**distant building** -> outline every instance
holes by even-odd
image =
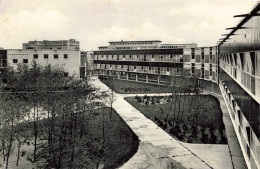
[[[159,84],[170,84],[169,76],[174,75],[179,75],[184,69],[197,76],[202,79],[217,82],[218,78],[217,73],[217,47],[212,47],[198,48],[196,44],[161,44],[161,41],[158,40],[154,41],[121,41],[109,42],[110,45],[105,48],[103,47],[99,48],[100,50],[93,52],[94,66],[94,70],[97,75],[109,76],[120,79],[140,81]]]
[[[193,48],[197,47],[197,44],[194,43],[190,44],[161,44],[161,41],[157,40],[145,41],[126,41],[120,40],[122,41],[114,41],[108,42],[109,44],[109,46],[103,46],[99,47],[99,50],[121,50],[146,49],[166,49],[183,48]]]
[[[39,41],[30,41],[27,43],[23,43],[23,45],[22,49],[58,49],[75,50],[80,50],[80,43],[74,39],[70,39],[68,40],[61,40],[51,41],[47,40]]]
[[[16,69],[18,64],[24,64],[31,65],[33,61],[42,66],[45,66],[50,65],[54,66],[58,65],[63,67],[66,74],[65,76],[71,75],[75,74],[78,78],[79,77],[80,57],[80,51],[76,50],[67,50],[45,49],[40,49],[36,50],[28,49],[9,49],[5,50],[0,50],[0,67],[3,72],[4,70],[7,66],[8,65]]]
[[[80,77],[82,78],[86,78],[84,77],[92,75],[93,67],[93,59],[90,58],[93,58],[93,52],[89,51],[91,52],[81,51],[80,58]]]

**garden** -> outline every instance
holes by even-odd
[[[112,89],[117,93],[123,94],[140,93],[165,93],[169,92],[169,90],[166,86],[151,84],[140,82],[130,81],[115,79],[100,79],[103,83],[107,85],[110,89]]]
[[[222,118],[222,111],[221,111],[218,99],[213,96],[209,95],[188,95],[174,94],[176,95],[162,96],[148,96],[146,95],[142,96],[128,97],[124,99],[129,102],[129,103],[164,130],[172,136],[177,139],[181,141],[190,143],[211,144],[226,144],[227,142],[224,124]]]
[[[66,77],[61,67],[41,67],[34,63],[30,67],[20,64],[15,72],[12,68],[7,68],[5,74],[1,74],[0,121],[0,143],[0,167],[20,169],[21,168],[105,168],[103,169],[117,168],[130,158],[137,151],[139,144],[138,138],[116,112],[112,108],[105,105],[108,101],[109,93],[99,91],[91,86],[85,81],[72,76]]]

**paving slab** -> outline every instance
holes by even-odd
[[[224,145],[208,144],[193,144],[181,143],[186,147],[192,152],[197,155],[200,159],[202,159],[209,165],[214,168],[219,169],[233,168],[231,160],[231,158],[222,158],[224,157],[228,157],[230,156],[229,152],[228,145]],[[215,153],[209,153],[209,151],[213,152]]]
[[[124,97],[134,96],[138,94],[126,95],[128,94],[117,94],[117,99],[113,106],[113,107],[122,118],[129,126],[138,137],[140,141],[140,144],[137,153],[123,165],[119,168],[126,169],[137,169],[148,168],[154,169],[183,168],[192,168],[197,169],[216,168],[223,169],[221,168],[229,169],[233,168],[230,154],[228,153],[229,149],[227,145],[222,146],[218,145],[207,145],[203,144],[199,145],[195,144],[183,143],[176,140],[150,120],[145,117],[142,113],[137,110],[130,104],[124,100]],[[101,87],[103,91],[108,90],[108,87],[97,79],[95,81],[95,85]],[[152,96],[159,93],[155,93],[156,94],[148,94]],[[170,94],[159,94],[164,96]],[[230,136],[234,136],[231,133]]]

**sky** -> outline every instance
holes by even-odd
[[[33,40],[62,40],[75,39],[80,41],[80,49],[84,51],[95,50],[100,46],[107,46],[109,41],[132,40],[160,40],[164,43],[196,43],[200,46],[214,46],[223,34],[229,33],[231,31],[224,28],[236,26],[242,18],[233,18],[234,15],[248,13],[255,5],[259,1],[255,0],[0,0],[0,47],[7,49],[21,49],[23,43]]]

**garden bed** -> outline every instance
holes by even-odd
[[[183,142],[196,143],[219,144],[225,144],[227,143],[224,124],[222,118],[222,111],[221,111],[218,99],[210,95],[180,95],[178,100],[172,96],[158,96],[128,97],[124,99],[151,120],[175,138]],[[193,103],[192,108],[188,106],[191,105],[191,101]],[[193,109],[198,108],[197,112]]]

